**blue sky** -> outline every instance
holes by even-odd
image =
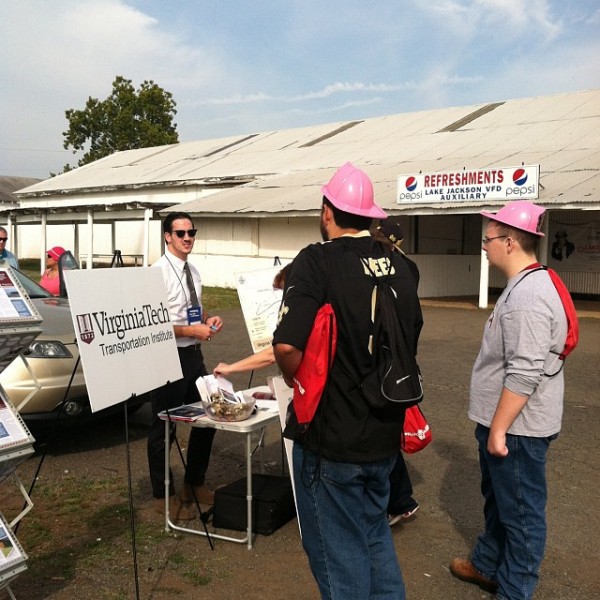
[[[44,178],[78,159],[62,147],[66,108],[82,109],[89,95],[103,100],[110,94],[116,74],[131,79],[136,88],[145,80],[152,80],[173,94],[178,112],[176,119],[180,142],[455,106],[600,88],[600,0],[405,0],[401,1],[305,0],[168,0],[2,0],[0,8],[0,174]]]

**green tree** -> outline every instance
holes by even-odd
[[[73,148],[73,153],[88,148],[77,164],[82,166],[118,151],[177,143],[178,137],[176,126],[173,122],[176,104],[171,93],[166,91],[152,81],[144,81],[136,92],[131,80],[118,75],[113,83],[113,89],[110,96],[104,100],[89,97],[83,110],[68,109],[65,113],[69,126],[68,130],[63,132],[65,149]],[[71,170],[71,165],[65,165],[64,172]]]

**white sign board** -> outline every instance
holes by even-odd
[[[277,319],[282,297],[282,290],[273,288],[273,280],[282,267],[277,267],[236,274],[237,289],[243,314],[253,350],[256,353],[270,346],[273,338],[273,334],[277,324]]]
[[[92,411],[98,411],[161,386],[170,381],[181,379],[182,374],[169,312],[165,286],[160,269],[144,268],[118,268],[112,269],[74,270],[64,272],[72,316]]]
[[[439,172],[404,175],[398,176],[397,204],[424,203],[453,203],[473,201],[478,202],[496,200],[527,200],[537,199],[539,195],[539,165],[524,166],[489,169],[465,170],[453,172]]]

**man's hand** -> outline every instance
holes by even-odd
[[[211,316],[206,318],[206,325],[208,325],[213,333],[217,333],[221,331],[223,324],[221,317],[217,316]]]
[[[527,403],[528,397],[522,396],[510,391],[504,387],[491,424],[488,439],[487,448],[488,452],[494,456],[501,457],[507,456],[509,452],[506,443],[506,434],[519,414]]]
[[[210,341],[213,335],[219,333],[222,329],[222,319],[216,315],[207,319],[206,323],[197,323],[190,325],[174,326],[175,337],[191,337],[203,341]]]
[[[487,448],[488,452],[494,456],[500,457],[504,457],[508,455],[508,449],[506,446],[506,434],[501,432],[495,433],[491,429],[488,438]]]

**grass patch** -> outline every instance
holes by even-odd
[[[40,278],[40,259],[19,259],[19,266],[21,271],[34,281],[38,282]]]
[[[202,291],[202,303],[208,308],[209,312],[216,312],[218,315],[218,311],[228,309],[240,309],[240,304],[237,290],[230,288],[222,288],[203,286]]]
[[[129,507],[126,501],[126,490],[122,482],[110,479],[94,480],[87,478],[66,477],[58,481],[38,483],[36,498],[36,510],[27,518],[18,534],[25,548],[36,549],[30,552],[28,568],[30,578],[50,590],[76,578],[78,574],[92,572],[101,565],[104,573],[121,572],[124,562],[130,561],[131,537]],[[172,537],[154,523],[137,522],[136,538],[140,564],[151,564],[156,568],[168,568],[170,572],[195,585],[206,586],[211,582],[211,576],[199,572],[198,558],[179,550]],[[110,600],[121,600],[131,596],[124,589],[120,579],[116,576],[114,591],[107,591],[101,597]]]

